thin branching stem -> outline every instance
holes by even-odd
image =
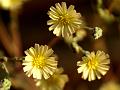
[[[92,31],[94,30],[94,28],[88,27],[87,26],[82,29],[84,29]]]

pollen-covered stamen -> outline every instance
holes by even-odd
[[[69,23],[71,19],[69,15],[67,14],[63,15],[62,15],[59,17],[59,21],[63,24],[69,24]]]
[[[98,64],[97,60],[90,60],[89,59],[88,64],[89,69],[96,69],[98,65]]]
[[[38,68],[41,68],[45,66],[46,65],[45,62],[45,57],[43,56],[39,56],[35,58],[34,59],[32,63],[32,65]]]

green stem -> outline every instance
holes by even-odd
[[[83,27],[83,29],[89,30],[92,31],[95,29],[90,27],[89,27],[85,26],[87,27]]]

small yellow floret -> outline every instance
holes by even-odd
[[[88,81],[91,81],[96,79],[96,76],[99,80],[101,77],[101,75],[105,75],[109,69],[110,67],[109,66],[110,62],[109,55],[104,53],[103,51],[97,51],[95,55],[95,52],[91,52],[90,54],[90,52],[85,54],[87,55],[83,57],[82,58],[83,61],[79,61],[77,62],[77,66],[79,66],[78,70],[77,68],[78,72],[78,73],[82,73],[82,78],[86,80],[88,77]]]

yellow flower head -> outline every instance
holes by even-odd
[[[56,69],[55,73],[48,79],[44,80],[46,79],[37,80],[36,83],[37,81],[36,86],[39,86],[40,90],[63,90],[64,87],[66,82],[68,82],[68,76],[65,74],[60,74],[64,71],[63,70],[62,68],[57,68],[59,69]]]
[[[86,56],[85,56],[81,59],[84,61],[79,61],[77,62],[77,66],[79,66],[78,70],[77,68],[78,72],[78,73],[82,73],[82,78],[86,80],[88,77],[88,81],[91,81],[96,79],[96,76],[99,80],[101,77],[101,73],[103,75],[107,74],[106,73],[109,69],[109,65],[107,65],[111,63],[110,62],[109,55],[104,53],[103,51],[97,51],[95,55],[95,52],[87,53]]]
[[[50,19],[47,23],[47,25],[53,25],[49,27],[50,32],[52,30],[53,30],[53,34],[57,35],[55,36],[60,36],[64,37],[72,35],[76,30],[78,27],[79,29],[82,23],[81,17],[80,13],[77,13],[76,10],[75,10],[73,5],[70,5],[68,8],[68,10],[65,2],[62,2],[61,5],[58,3],[55,4],[56,8],[52,6],[50,8],[51,11],[48,11],[48,14],[51,19],[51,21]]]
[[[24,1],[26,0],[0,0],[0,6],[5,9],[8,9],[12,10],[20,7],[23,2]]]
[[[34,49],[33,47],[29,48],[29,50],[26,50],[25,53],[27,56],[25,56],[25,59],[22,65],[26,66],[24,68],[23,66],[24,73],[25,71],[29,78],[33,73],[33,78],[40,79],[42,79],[42,75],[45,79],[48,79],[50,76],[51,74],[52,76],[57,67],[57,61],[55,60],[56,58],[53,53],[53,50],[48,48],[48,47],[47,45],[43,46],[44,45],[39,46],[39,44],[35,44],[35,45]]]

